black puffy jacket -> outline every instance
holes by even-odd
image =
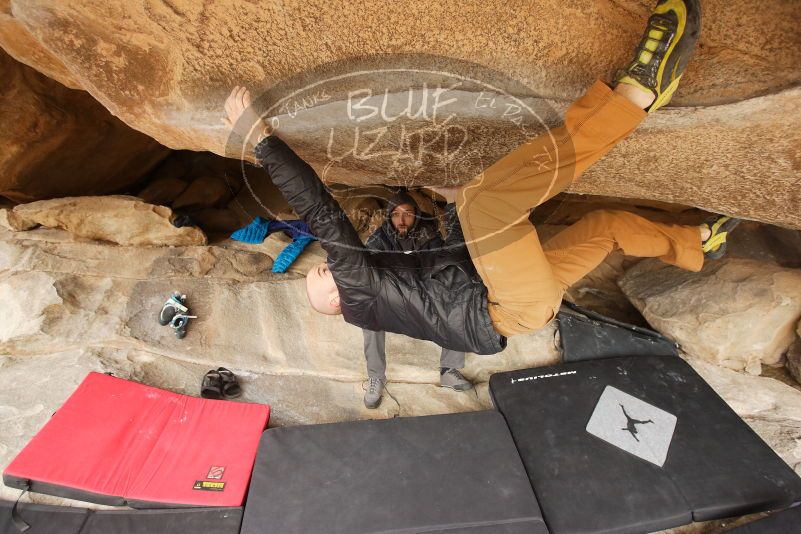
[[[256,160],[266,169],[272,180],[295,211],[311,228],[328,254],[328,265],[339,291],[342,314],[347,322],[359,327],[376,331],[383,330],[431,341],[444,348],[479,354],[494,354],[506,348],[506,338],[495,331],[487,311],[487,290],[475,270],[466,247],[454,204],[446,206],[446,225],[449,231],[442,248],[421,251],[411,254],[392,252],[371,252],[364,246],[348,218],[311,167],[291,150],[283,141],[273,135],[266,138],[255,149]]]

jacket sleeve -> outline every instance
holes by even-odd
[[[297,155],[288,145],[274,135],[270,135],[257,145],[254,150],[257,162],[267,171],[271,179],[290,205],[302,220],[307,223],[328,255],[329,267],[337,282],[352,283],[356,285],[363,285],[369,277],[367,269],[366,250],[352,224],[311,166]]]
[[[446,232],[445,247],[456,246],[460,244],[464,244],[465,240],[457,212],[455,203],[450,203],[446,205],[445,212],[445,226]]]
[[[386,249],[385,244],[383,239],[381,239],[381,234],[383,231],[380,225],[368,238],[365,245],[367,249],[375,251],[383,251]]]

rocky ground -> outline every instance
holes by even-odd
[[[6,227],[14,212],[0,211],[0,287],[3,316],[0,326],[0,401],[0,468],[9,462],[92,369],[189,395],[198,395],[201,379],[207,369],[223,365],[235,371],[244,385],[242,400],[272,405],[272,426],[456,412],[490,408],[486,381],[494,371],[557,364],[553,326],[526,336],[511,338],[508,350],[493,356],[468,355],[465,374],[478,383],[475,391],[459,393],[437,387],[439,349],[430,343],[390,334],[387,339],[389,385],[380,409],[368,411],[362,405],[365,375],[361,331],[340,319],[313,313],[307,305],[302,272],[325,257],[318,243],[311,246],[287,274],[270,274],[273,259],[286,243],[286,238],[271,235],[262,245],[246,245],[217,237],[207,244],[174,246],[119,245],[82,237],[74,231],[75,215],[96,200],[86,197],[80,206],[58,201],[22,206],[15,211],[74,230],[39,227],[17,232]],[[782,366],[801,314],[801,271],[787,265],[797,251],[771,252],[751,244],[693,276],[648,260],[640,262],[614,255],[575,287],[570,298],[614,315],[642,313],[647,320],[682,344],[688,361],[759,435],[793,468],[801,474],[801,387]],[[172,289],[187,294],[191,309],[199,318],[191,322],[186,339],[178,340],[169,327],[159,326],[155,317]],[[115,234],[115,226],[137,226],[130,217],[153,218],[153,209],[119,209],[119,218],[105,222],[104,232]],[[543,237],[556,232],[571,218],[554,214],[541,230]],[[762,227],[744,225],[742,242],[765,242]],[[732,522],[717,522],[684,528],[715,533]],[[66,501],[34,494],[25,498],[50,504]],[[16,499],[18,491],[2,487],[0,499]],[[154,224],[153,239],[165,239],[165,226]],[[121,196],[116,202],[139,203]]]

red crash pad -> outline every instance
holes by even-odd
[[[9,486],[99,503],[136,505],[242,506],[249,483],[259,440],[269,418],[270,406],[189,397],[95,372],[89,374],[64,404],[3,472],[4,483]]]

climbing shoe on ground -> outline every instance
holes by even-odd
[[[635,56],[629,66],[618,75],[616,84],[623,83],[637,87],[654,95],[656,100],[645,110],[651,113],[669,102],[694,51],[700,32],[701,17],[700,8],[700,0],[660,0],[649,19],[645,32],[640,43],[635,50]]]
[[[451,368],[441,368],[440,373],[440,382],[441,386],[453,389],[457,391],[465,391],[470,389],[473,387],[472,383],[463,376],[457,369]]]
[[[743,221],[740,219],[733,218],[726,216],[714,216],[703,223],[710,229],[711,233],[707,239],[702,241],[702,249],[706,258],[711,259],[719,259],[725,254],[727,247],[727,239],[730,232]]]
[[[186,336],[189,319],[197,318],[197,316],[189,315],[182,313],[177,313],[172,319],[169,324],[173,328],[178,339],[182,339]]]
[[[368,378],[365,395],[364,396],[364,404],[369,409],[376,409],[381,403],[384,386],[384,380],[377,378]]]
[[[178,292],[173,292],[172,294],[164,304],[159,315],[159,323],[163,326],[170,324],[176,314],[181,313],[188,314],[188,309],[185,304],[186,302],[186,295],[182,295]]]

